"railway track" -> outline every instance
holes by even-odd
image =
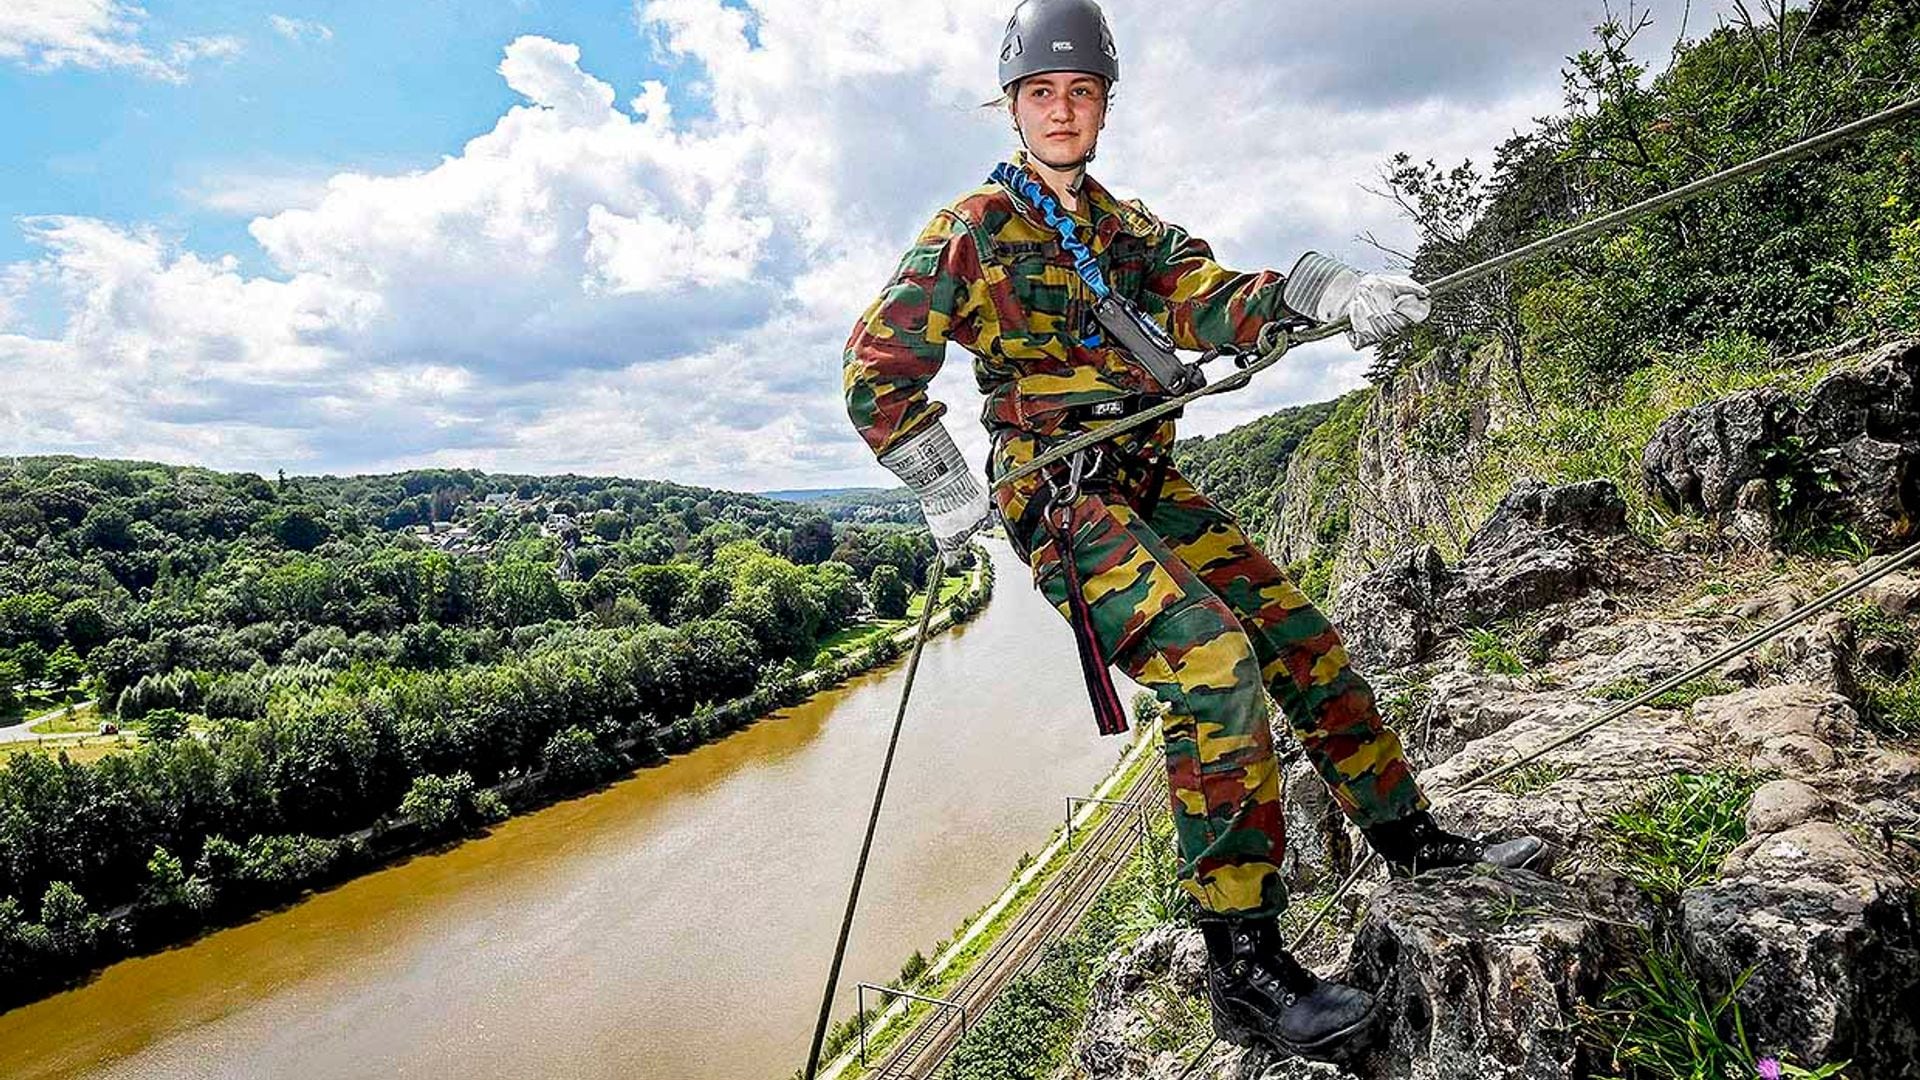
[[[1141,838],[1140,818],[1133,810],[1116,808],[1075,839],[1079,846],[1067,863],[999,936],[991,948],[945,996],[964,1007],[971,1023],[977,1023],[1007,983],[1038,966],[1044,945],[1070,931],[1134,852]],[[956,1013],[942,1008],[923,1017],[867,1076],[872,1080],[932,1080],[962,1035]],[[1164,772],[1150,764],[1120,798],[1138,803],[1147,813],[1164,812],[1167,797]]]

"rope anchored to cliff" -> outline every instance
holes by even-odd
[[[1718,189],[1733,182],[1888,127],[1920,113],[1920,97],[1575,226],[1442,277],[1425,286],[1432,297],[1451,295],[1508,267],[1536,259],[1581,240],[1628,225],[1655,212]],[[1281,360],[1291,346],[1332,338],[1351,329],[1345,318],[1307,330],[1289,332],[1276,323],[1265,328],[1258,343],[1260,355],[1223,379],[1062,442],[997,480],[995,489],[1020,480],[1097,443],[1171,415],[1199,398],[1246,386],[1253,376]]]
[[[1701,196],[1736,181],[1892,126],[1920,114],[1920,97],[1898,105],[1556,233],[1431,282],[1425,287],[1434,298],[1455,293],[1505,268],[1539,258],[1584,239],[1628,225],[1655,212]],[[994,481],[995,492],[1124,432],[1164,419],[1202,397],[1246,386],[1256,374],[1278,363],[1292,346],[1331,338],[1351,328],[1345,319],[1294,332],[1277,323],[1264,328],[1257,342],[1259,354],[1222,379],[1063,441]],[[1525,756],[1482,775],[1456,791],[1455,795],[1476,789],[1582,737],[1664,693],[1760,645],[1920,558],[1920,543],[1683,674],[1584,724]],[[806,1080],[816,1078],[833,999],[892,764],[933,606],[930,598],[923,611],[830,970],[805,1071]],[[1296,948],[1372,865],[1371,853],[1354,870],[1289,947]],[[1213,1042],[1181,1072],[1182,1080],[1212,1054]],[[937,582],[946,567],[944,553],[936,559],[929,581]]]

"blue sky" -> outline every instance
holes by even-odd
[[[839,352],[849,330],[927,217],[1013,149],[1004,119],[984,109],[1009,0],[654,0],[610,3],[281,3],[35,0],[0,7],[0,370],[0,453],[71,452],[274,472],[370,471],[432,465],[653,476],[748,490],[889,482],[847,424],[839,394]],[[1228,266],[1285,268],[1308,247],[1379,266],[1358,235],[1408,238],[1390,206],[1365,191],[1391,153],[1485,161],[1496,142],[1558,106],[1560,58],[1584,46],[1601,2],[1202,0],[1180,5],[1108,0],[1124,63],[1121,94],[1101,145],[1100,178],[1209,240]],[[1326,399],[1358,385],[1369,358],[1326,343],[1302,350],[1251,389],[1190,411],[1186,431],[1215,432],[1285,404]],[[967,358],[954,354],[934,385],[971,457],[984,450]],[[1656,56],[1677,33],[1682,0],[1665,0],[1647,42]],[[1716,16],[1695,3],[1696,30]]]
[[[242,44],[238,55],[194,63],[177,85],[133,70],[0,65],[0,104],[12,167],[0,173],[0,206],[8,215],[71,214],[150,222],[180,234],[194,249],[236,252],[251,271],[266,269],[244,230],[250,214],[208,207],[206,200],[240,180],[283,181],[289,190],[344,170],[391,172],[427,167],[483,130],[519,98],[492,73],[504,44],[528,32],[580,45],[583,65],[617,87],[637,88],[644,78],[672,80],[674,71],[643,42],[630,6],[616,3],[464,3],[442,0],[379,3],[349,0],[309,6],[206,0],[190,4],[149,2],[142,37],[160,43],[199,36],[232,36]],[[32,254],[18,228],[0,229],[0,263]],[[310,25],[279,31],[269,20],[275,14]]]

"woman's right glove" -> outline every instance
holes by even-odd
[[[1431,305],[1427,289],[1407,276],[1365,274],[1341,262],[1311,251],[1302,256],[1287,276],[1282,301],[1291,311],[1324,325],[1345,317],[1350,321],[1349,339],[1356,350],[1394,337],[1430,317]]]
[[[878,459],[916,494],[935,542],[943,553],[951,555],[962,549],[971,536],[992,521],[992,508],[985,490],[971,474],[960,451],[942,422],[936,419],[906,437]]]

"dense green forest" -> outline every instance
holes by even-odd
[[[1757,385],[1804,392],[1836,359],[1814,351],[1847,342],[1884,340],[1920,331],[1920,126],[1910,121],[1755,176],[1534,262],[1517,265],[1437,302],[1432,320],[1378,352],[1371,386],[1348,396],[1300,445],[1294,483],[1283,485],[1284,467],[1247,480],[1250,509],[1285,504],[1293,572],[1317,595],[1407,543],[1430,542],[1453,555],[1517,477],[1536,476],[1553,484],[1607,477],[1626,493],[1637,526],[1654,535],[1674,522],[1640,477],[1640,454],[1659,422],[1679,409]],[[1651,54],[1650,25],[1637,11],[1599,26],[1593,45],[1564,63],[1564,107],[1495,147],[1488,158],[1447,165],[1399,154],[1382,169],[1380,188],[1418,228],[1418,244],[1398,260],[1428,282],[1526,243],[1911,98],[1920,91],[1920,7],[1900,0],[1837,0],[1727,24],[1678,46],[1656,72],[1633,57]],[[1444,498],[1445,512],[1412,519],[1360,471],[1363,444],[1397,457],[1401,475],[1425,475]],[[1838,551],[1857,549],[1856,539],[1824,522],[1819,476],[1781,476],[1783,508],[1798,517],[1797,546]],[[1388,522],[1362,538],[1355,521]]]
[[[86,964],[106,943],[101,911],[136,903],[135,934],[159,936],[299,891],[353,855],[351,834],[398,810],[431,830],[470,825],[505,812],[486,788],[537,772],[576,788],[718,733],[713,705],[787,686],[816,660],[816,646],[871,614],[897,616],[928,573],[933,547],[921,528],[839,523],[809,506],[659,482],[437,470],[365,477],[263,477],[135,462],[46,457],[0,460],[0,726],[58,704],[93,699],[101,719],[137,733],[138,749],[91,762],[16,750],[0,771],[0,984],[23,996]]]
[[[1335,403],[1328,402],[1285,408],[1216,436],[1184,438],[1175,444],[1175,459],[1186,478],[1255,533],[1261,533],[1270,525],[1268,507],[1273,479],[1282,473],[1296,449],[1331,414]]]

